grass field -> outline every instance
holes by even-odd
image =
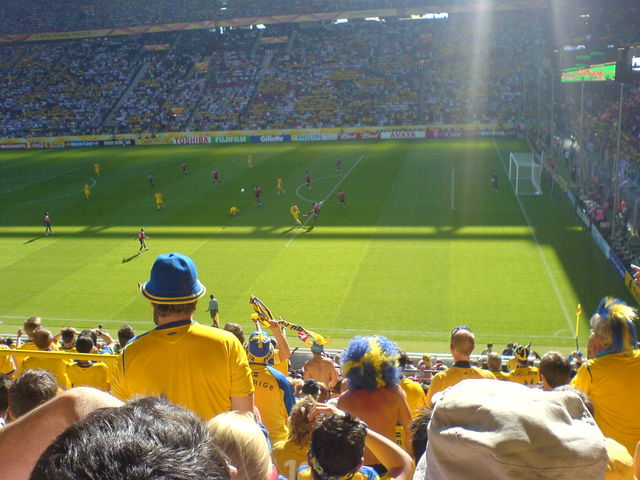
[[[258,295],[277,315],[333,338],[335,347],[342,347],[354,334],[385,334],[410,351],[448,351],[448,332],[459,323],[473,328],[479,343],[533,342],[534,350],[572,350],[577,303],[590,315],[602,295],[611,294],[630,300],[626,290],[564,200],[550,196],[515,197],[501,162],[508,163],[509,152],[527,149],[519,140],[469,140],[405,141],[120,148],[1,152],[0,157],[0,272],[3,287],[0,305],[1,333],[13,333],[26,317],[38,314],[53,331],[69,324],[78,327],[103,325],[113,333],[124,323],[131,323],[138,332],[153,328],[149,305],[137,291],[136,283],[146,281],[156,254],[178,251],[195,259],[201,280],[220,302],[222,320],[237,322],[249,330],[249,295]],[[288,206],[296,202],[304,213],[318,200],[325,201],[315,229],[294,229]],[[158,211],[147,177],[152,172],[168,208]],[[150,237],[148,251],[138,256],[136,233],[142,226]],[[46,210],[52,218],[54,236],[43,236],[42,217]],[[500,190],[492,191],[489,178],[494,167],[500,174]],[[256,206],[252,191],[257,184],[263,189],[264,207]],[[346,192],[348,208],[340,209],[335,195],[340,188]],[[287,195],[276,196],[276,177],[283,177]],[[92,198],[86,201],[81,189],[86,180],[92,183]],[[224,185],[212,186],[211,171],[220,170]],[[585,347],[588,324],[584,317],[580,328],[581,346]],[[198,308],[197,319],[208,323],[204,300]],[[242,210],[237,218],[226,215],[233,204]],[[304,171],[312,175],[312,190],[304,186]],[[180,163],[189,163],[190,177],[182,176]],[[335,170],[335,156],[343,157],[343,170]],[[98,177],[91,166],[98,161],[103,169]],[[254,168],[248,169],[246,155],[253,154]]]

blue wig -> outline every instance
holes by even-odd
[[[636,311],[621,300],[610,297],[605,297],[601,301],[596,312],[591,319],[591,326],[594,331],[604,342],[609,353],[618,353],[635,349],[639,346],[635,326],[633,321],[636,317]]]
[[[398,363],[399,352],[395,343],[383,336],[366,337],[357,336],[352,339],[344,353],[342,371],[348,380],[349,388],[353,390],[363,389],[368,391],[372,391],[379,387],[390,386],[396,386],[400,380],[400,370]]]

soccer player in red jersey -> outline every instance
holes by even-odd
[[[262,206],[262,201],[261,196],[262,190],[258,187],[260,186],[256,186],[254,189],[254,193],[256,200],[257,205]]]
[[[214,170],[212,173],[212,183],[215,184],[217,183],[220,184],[222,183],[220,177],[220,173],[218,170]]]
[[[346,207],[346,196],[344,191],[342,189],[338,194],[339,206],[342,207]]]
[[[311,179],[310,175],[308,171],[306,171],[305,174],[306,185],[309,190],[311,187]]]
[[[141,228],[139,233],[137,235],[140,245],[138,254],[139,252],[140,254],[143,250],[148,250],[148,248],[146,244],[146,239],[149,238],[145,233],[143,228]]]
[[[312,215],[312,226],[316,226],[318,215],[319,217],[320,210],[323,204],[323,202],[315,202],[311,211],[308,215]]]
[[[181,165],[181,166],[184,176],[188,176],[189,175],[188,168],[188,164],[185,162],[184,161]]]

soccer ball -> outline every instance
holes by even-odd
[[[240,189],[241,193],[244,193],[245,190],[246,189],[242,188]]]

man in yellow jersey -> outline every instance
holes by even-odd
[[[525,385],[525,386],[534,387],[540,382],[540,377],[538,368],[529,364],[530,343],[527,345],[517,345],[515,349],[515,357],[517,361],[515,368],[509,373],[508,380]]]
[[[90,186],[88,182],[86,182],[83,186],[83,190],[85,198],[86,199],[88,200],[89,199],[91,195],[91,191]]]
[[[100,163],[95,163],[93,166],[94,171],[97,176],[100,176],[101,167]]]
[[[625,446],[630,453],[634,452],[637,444],[640,440],[640,416],[637,411],[640,400],[640,359],[636,330],[633,322],[637,316],[636,310],[617,299],[608,297],[603,299],[590,321],[597,353],[595,358],[589,360],[579,368],[571,383],[588,395],[595,406],[595,420],[605,436],[613,439]]]
[[[235,207],[237,206],[232,206],[229,211],[229,216],[237,216],[240,212],[239,208]]]
[[[270,337],[261,331],[255,331],[250,335],[247,348],[250,367],[252,372],[253,382],[255,389],[255,402],[261,416],[263,423],[269,432],[270,438],[273,443],[286,440],[288,435],[287,419],[292,407],[296,403],[292,388],[285,375],[268,365],[273,355],[273,348]]]
[[[247,158],[247,164],[248,168],[253,168],[253,159],[252,155],[248,155]]]
[[[286,194],[286,191],[284,187],[283,179],[280,177],[278,177],[277,180],[277,195]]]
[[[172,402],[190,409],[205,420],[222,412],[232,410],[253,411],[253,383],[246,353],[237,338],[227,331],[197,323],[193,317],[198,299],[205,294],[206,288],[198,279],[196,265],[190,258],[179,253],[161,254],[154,263],[149,280],[140,286],[141,294],[150,301],[156,328],[129,341],[118,358],[118,364],[112,385],[112,394],[121,399],[128,399],[138,394],[147,395],[162,395]]]
[[[399,366],[401,370],[401,379],[399,384],[403,391],[405,392],[408,405],[413,419],[419,416],[422,410],[426,408],[425,401],[426,395],[420,383],[419,383],[405,374],[412,373],[408,368],[413,367],[411,360],[406,352],[400,352],[398,360]],[[414,366],[413,373],[418,373]]]
[[[158,210],[162,208],[166,207],[166,206],[163,199],[163,195],[161,192],[157,192],[153,195],[155,195],[155,199],[157,208]]]
[[[479,379],[481,378],[496,379],[492,372],[471,366],[470,357],[475,347],[475,336],[467,326],[460,326],[453,329],[451,333],[450,350],[454,361],[454,365],[445,371],[437,373],[433,378],[428,390],[425,403],[429,409],[433,406],[433,395],[466,379],[471,378]]]
[[[43,326],[41,317],[33,316],[27,319],[23,324],[23,329],[19,329],[17,335],[17,349],[38,350],[33,341],[33,335],[35,331]],[[26,341],[21,341],[23,334],[23,330],[27,335]]]
[[[292,204],[290,208],[290,212],[296,222],[297,225],[301,225],[301,222],[299,218],[300,213],[299,208],[296,204]]]

